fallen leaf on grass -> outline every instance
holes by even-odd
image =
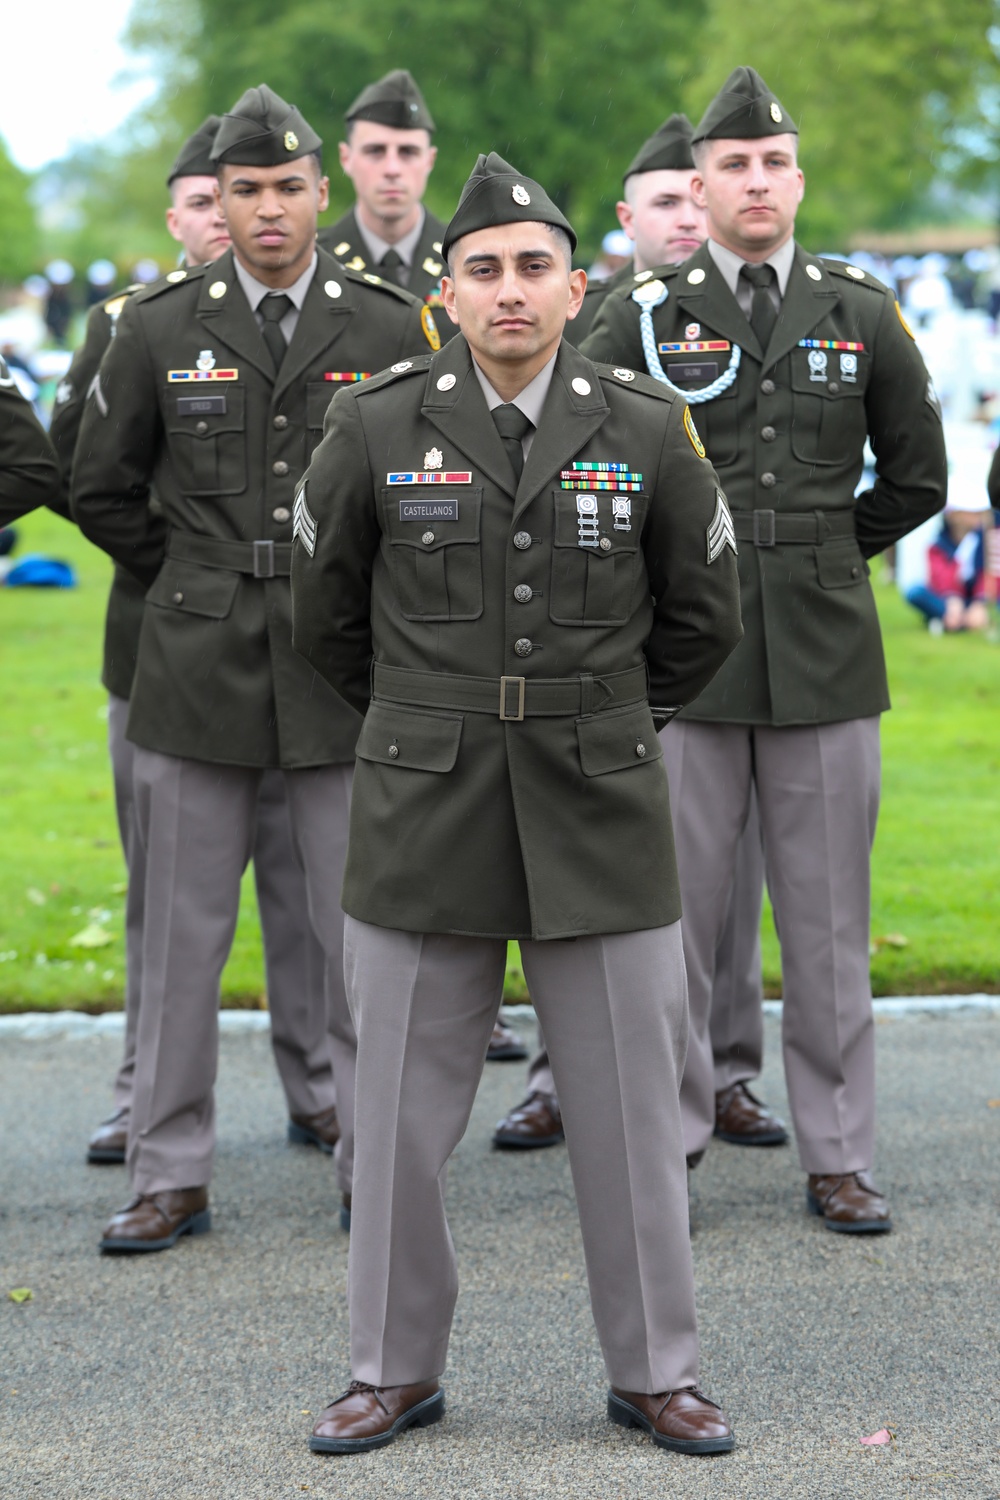
[[[33,1300],[33,1294],[31,1290],[26,1288],[15,1288],[8,1292],[8,1299],[18,1304]]]
[[[903,949],[909,946],[909,939],[901,933],[891,933],[874,937],[872,941],[873,950],[877,952],[881,948]]]
[[[114,938],[106,929],[96,922],[92,922],[69,940],[69,946],[92,949],[108,945],[114,942]]]
[[[873,1445],[877,1446],[891,1444],[894,1440],[893,1432],[887,1428],[883,1428],[872,1435],[860,1438],[861,1445]]]

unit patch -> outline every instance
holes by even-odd
[[[425,303],[420,312],[420,318],[423,331],[428,344],[435,353],[441,349],[441,340],[431,308]]]
[[[728,545],[735,554],[737,549],[734,525],[726,500],[721,490],[717,490],[717,505],[712,521],[707,529],[707,561],[710,565]]]
[[[895,301],[894,305],[900,322],[904,330],[911,339],[915,340],[915,336],[904,316],[899,302]]]
[[[691,443],[699,457],[704,459],[706,455],[706,450],[697,432],[691,412],[690,407],[685,406],[683,416],[683,425]]]
[[[297,536],[310,557],[314,557],[317,534],[317,524],[308,507],[306,499],[306,485],[304,481],[294,501],[293,514],[293,541]]]

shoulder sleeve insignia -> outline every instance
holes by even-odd
[[[717,490],[717,504],[713,518],[706,531],[707,543],[707,562],[710,566],[727,546],[736,554],[737,549],[734,525],[725,497],[721,490]]]
[[[911,339],[915,341],[915,336],[907,321],[904,316],[899,301],[894,299],[894,306],[900,322],[905,332]]]
[[[429,345],[435,353],[441,349],[441,338],[437,329],[433,313],[429,306],[425,305],[421,309],[420,318],[423,331]]]
[[[693,447],[700,458],[706,458],[706,450],[697,432],[689,405],[685,406],[683,414],[683,424],[688,437]]]

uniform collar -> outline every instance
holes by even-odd
[[[407,267],[412,267],[415,252],[423,232],[426,219],[426,213],[422,206],[416,226],[397,242],[391,245],[366,227],[355,209],[354,217],[359,233],[367,248],[372,263],[377,267],[389,249],[394,250]]]
[[[313,256],[305,271],[291,286],[283,288],[272,288],[258,281],[242,264],[234,252],[233,261],[237,278],[244,292],[252,311],[256,312],[259,305],[265,297],[273,293],[288,296],[296,310],[300,311],[316,271],[318,256],[315,250]]]
[[[558,346],[556,352],[531,381],[511,401],[537,429],[543,408],[549,390],[558,354]],[[472,364],[490,411],[506,403],[491,384],[473,356]]]
[[[731,292],[736,296],[740,273],[747,262],[734,252],[709,238],[706,242],[709,254],[725,280]],[[763,263],[774,268],[780,296],[784,297],[795,256],[795,240],[791,237]]]

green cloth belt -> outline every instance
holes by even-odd
[[[291,568],[291,544],[264,540],[249,542],[229,541],[171,529],[168,535],[166,554],[171,558],[249,575],[259,578],[289,577]]]
[[[600,677],[587,674],[565,679],[529,679],[513,676],[498,679],[401,669],[377,663],[373,664],[373,697],[394,703],[496,715],[507,721],[539,716],[588,715],[608,706],[646,701],[647,677],[645,665]]]
[[[766,509],[757,509],[751,512],[734,510],[732,514],[737,540],[765,547],[781,544],[805,544],[822,545],[826,540],[855,536],[854,509],[830,511],[817,510],[809,513],[781,513]]]

